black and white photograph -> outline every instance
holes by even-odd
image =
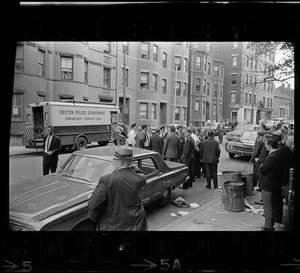
[[[153,41],[17,41],[16,48],[12,97],[9,149],[9,228],[13,231],[249,231],[293,231],[294,211],[294,152],[295,102],[294,43],[284,41]]]

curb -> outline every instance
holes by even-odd
[[[181,217],[183,218],[178,219],[171,223],[163,227],[164,232],[165,231],[167,231],[180,224],[183,222],[187,221],[192,218],[193,218],[194,215],[206,209],[222,199],[222,196],[219,196],[217,197],[201,206],[201,207],[196,209],[189,213],[186,217]],[[161,228],[157,231],[162,230]]]

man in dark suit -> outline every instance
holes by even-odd
[[[136,142],[135,147],[141,148],[145,148],[146,134],[147,129],[147,125],[143,125],[142,124],[141,129],[137,134],[136,138]]]
[[[254,149],[251,157],[249,163],[252,164],[253,164],[253,187],[256,187],[259,176],[259,166],[257,162],[259,158],[259,156],[265,144],[263,140],[263,136],[265,132],[266,131],[259,130],[257,133],[257,137],[255,143]]]
[[[204,164],[206,171],[206,177],[207,183],[206,188],[210,189],[211,187],[211,179],[213,179],[214,189],[218,188],[217,171],[217,167],[219,162],[220,152],[219,144],[214,138],[214,134],[212,130],[208,130],[208,139],[204,140],[201,142],[200,151],[200,159]]]
[[[164,142],[163,138],[159,135],[160,133],[160,129],[156,127],[155,132],[153,136],[152,135],[150,140],[151,148],[152,150],[158,152],[161,156],[163,151]]]
[[[145,210],[139,196],[140,191],[146,183],[146,179],[145,175],[137,173],[134,169],[131,168],[132,158],[132,148],[123,146],[115,151],[113,159],[114,172],[101,177],[98,184],[95,189],[88,202],[89,216],[91,220],[97,223],[97,230],[102,231],[146,231],[148,230]]]
[[[192,132],[191,128],[187,128],[184,133],[185,135],[185,140],[183,145],[183,149],[181,157],[181,162],[186,165],[189,169],[189,177],[188,181],[185,182],[181,188],[184,189],[188,189],[188,187],[192,187],[192,183],[195,182],[194,169],[194,156],[195,144],[193,139],[191,136]]]
[[[51,173],[55,173],[57,168],[58,160],[58,155],[61,150],[61,139],[54,134],[54,129],[51,125],[47,125],[47,136],[44,137],[44,143],[43,164],[43,175],[45,175],[49,174],[50,169]]]
[[[176,133],[175,130],[175,126],[171,125],[169,128],[170,131],[167,136],[164,142],[164,144],[162,156],[166,158],[166,160],[173,161],[177,162],[178,160],[179,151],[180,147],[180,141],[179,137]]]
[[[275,199],[274,192],[280,183],[279,179],[280,169],[280,158],[279,153],[277,149],[278,145],[278,140],[272,137],[269,137],[265,144],[266,148],[269,152],[269,154],[265,161],[260,165],[259,170],[261,174],[259,180],[259,186],[262,191],[263,206],[265,218],[265,224],[262,230],[267,231],[274,231],[275,218],[274,217],[274,209]]]
[[[274,137],[278,139],[278,146],[277,150],[278,150],[281,163],[280,164],[279,182],[278,186],[274,192],[275,204],[274,210],[275,209],[274,217],[275,217],[274,221],[278,223],[282,223],[283,213],[283,197],[288,195],[288,191],[289,179],[290,170],[293,166],[293,156],[291,150],[283,143],[282,139],[282,135],[280,131],[277,131],[272,134],[272,137]]]

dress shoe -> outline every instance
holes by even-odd
[[[210,189],[212,188],[206,185],[205,187],[209,189]]]
[[[262,200],[260,201],[255,201],[255,204],[262,205],[263,205],[263,201]]]
[[[186,186],[182,186],[177,188],[181,189],[188,189],[188,187]]]
[[[218,186],[214,186],[214,189],[218,189]]]

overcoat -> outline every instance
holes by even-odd
[[[152,144],[150,145],[152,150],[157,152],[161,155],[162,155],[164,143],[164,141],[162,137],[155,133],[151,138],[150,143]]]
[[[146,214],[142,203],[139,197],[139,194],[142,188],[146,183],[146,178],[143,174],[139,174],[130,168],[122,168],[110,174],[101,177],[98,184],[88,202],[89,212],[89,216],[92,221],[97,222],[97,229],[101,231],[103,230],[112,231],[143,231],[148,230],[147,225]]]
[[[174,132],[169,132],[164,142],[163,152],[163,156],[167,158],[177,158],[179,157],[180,145],[180,139],[178,135]]]
[[[204,163],[210,163],[212,164],[219,163],[220,152],[219,143],[211,137],[208,137],[208,139],[206,139],[201,142],[200,151],[200,160]]]

